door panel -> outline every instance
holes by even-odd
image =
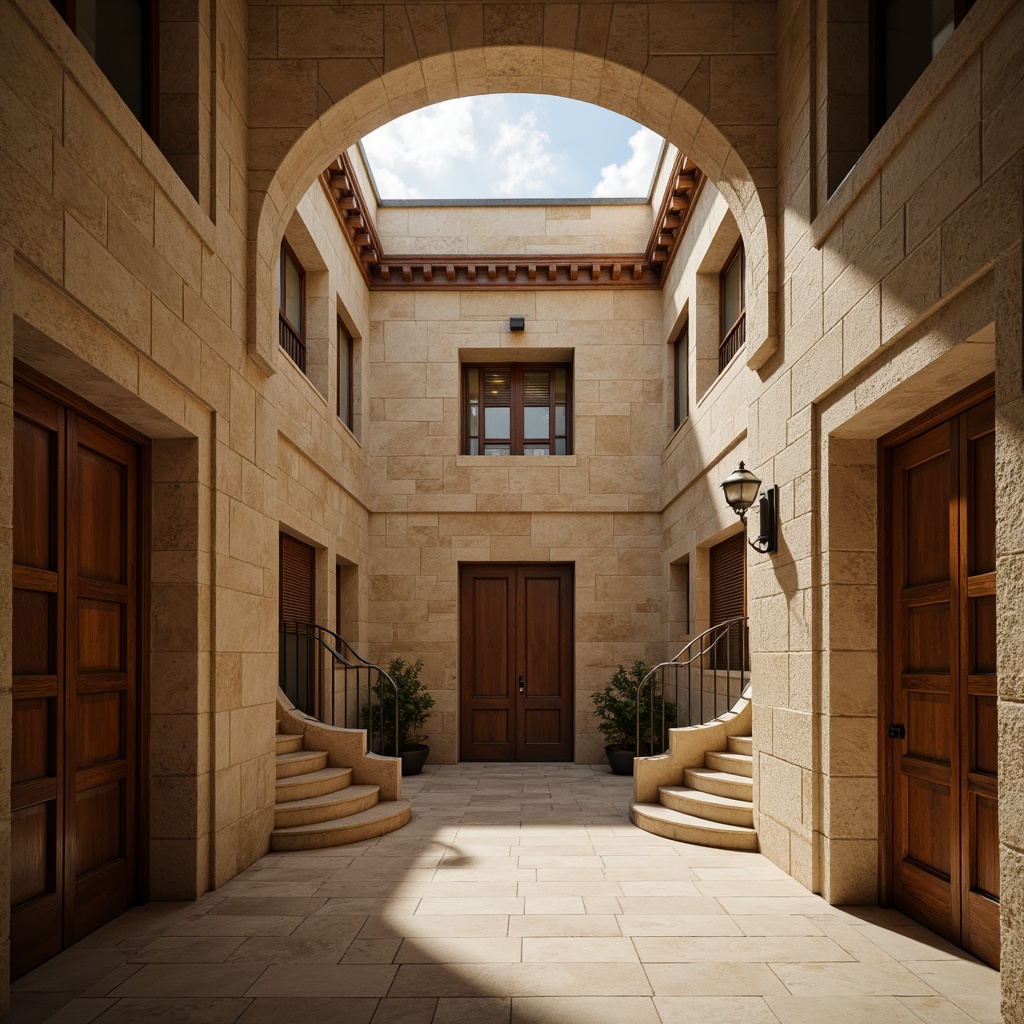
[[[460,757],[464,760],[506,760],[559,761],[572,760],[572,568],[568,566],[487,565],[462,567],[460,578]]]
[[[12,783],[12,976],[19,976],[136,903],[137,806],[139,797],[138,708],[139,550],[138,447],[18,381],[15,393],[14,546],[14,686]]]
[[[571,633],[566,629],[571,620],[572,596],[572,569],[567,566],[526,566],[518,569],[519,608],[518,657],[522,679],[518,704],[519,711],[517,757],[521,761],[562,761],[571,759],[573,706],[571,697],[572,675]]]
[[[891,876],[894,901],[901,910],[990,963],[998,964],[998,854],[996,800],[994,407],[990,398],[888,450],[890,507],[888,523],[890,563],[891,721],[905,725],[905,738],[891,747],[893,856]]]

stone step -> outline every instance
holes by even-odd
[[[721,823],[753,828],[752,803],[692,789],[682,786],[659,786],[659,801],[663,806],[681,813]]]
[[[751,755],[731,752],[709,751],[705,753],[705,767],[715,770],[751,778],[753,768]]]
[[[275,756],[276,778],[281,779],[312,773],[327,767],[328,756],[326,752],[300,750],[295,752],[279,754]]]
[[[632,803],[630,809],[630,817],[634,824],[651,833],[674,840],[699,845],[727,849],[756,851],[758,847],[757,835],[752,828],[710,821],[673,810],[660,804]]]
[[[279,802],[303,800],[346,789],[351,785],[352,769],[347,767],[325,767],[320,770],[301,775],[278,779],[275,788],[275,800]]]
[[[281,754],[294,752],[302,750],[303,738],[301,734],[293,734],[277,733],[275,738],[276,750],[276,754]]]
[[[280,801],[275,804],[275,828],[285,828],[306,825],[349,816],[369,809],[378,802],[379,785],[351,785],[341,790],[300,800]]]
[[[683,784],[691,789],[752,803],[752,779],[745,776],[719,771],[708,768],[690,768],[684,770]]]
[[[728,748],[731,752],[743,754],[750,756],[752,755],[752,736],[730,736],[728,739]]]
[[[342,845],[376,837],[400,828],[408,822],[410,817],[410,802],[406,799],[378,802],[373,807],[354,814],[311,824],[274,829],[271,834],[271,846],[274,851],[290,851],[321,848]]]

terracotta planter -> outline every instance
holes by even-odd
[[[633,776],[633,761],[636,754],[634,750],[619,748],[609,744],[605,749],[608,762],[612,772],[617,775]]]
[[[420,774],[429,754],[429,745],[420,744],[407,750],[399,751],[402,762],[402,776],[410,776]]]

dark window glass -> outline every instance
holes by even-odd
[[[571,450],[570,374],[568,366],[514,366],[468,366],[464,368],[464,453],[472,455],[535,455],[568,454]]]
[[[306,364],[306,349],[304,335],[304,270],[287,244],[282,242],[280,263],[279,298],[279,343],[293,361],[305,372]]]
[[[731,255],[721,273],[720,282],[721,305],[720,320],[719,372],[724,369],[743,346],[745,339],[745,255],[742,240]]]
[[[888,119],[931,61],[938,53],[972,5],[973,0],[881,0],[878,6],[876,36],[878,53],[877,57],[879,124]]]
[[[688,414],[688,322],[683,328],[674,345],[673,351],[674,373],[674,428],[678,428],[684,421]]]
[[[155,134],[155,119],[152,108],[156,93],[155,82],[156,64],[152,31],[155,20],[155,3],[148,0],[54,0],[53,4],[129,108],[150,134]]]
[[[349,429],[353,429],[353,341],[339,318],[338,325],[338,414],[343,422]]]

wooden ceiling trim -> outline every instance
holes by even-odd
[[[368,287],[374,290],[414,288],[659,288],[668,272],[706,177],[683,153],[676,158],[652,234],[644,253],[545,255],[525,254],[482,257],[467,255],[428,256],[385,253],[349,156],[344,152],[321,176],[320,180]]]

